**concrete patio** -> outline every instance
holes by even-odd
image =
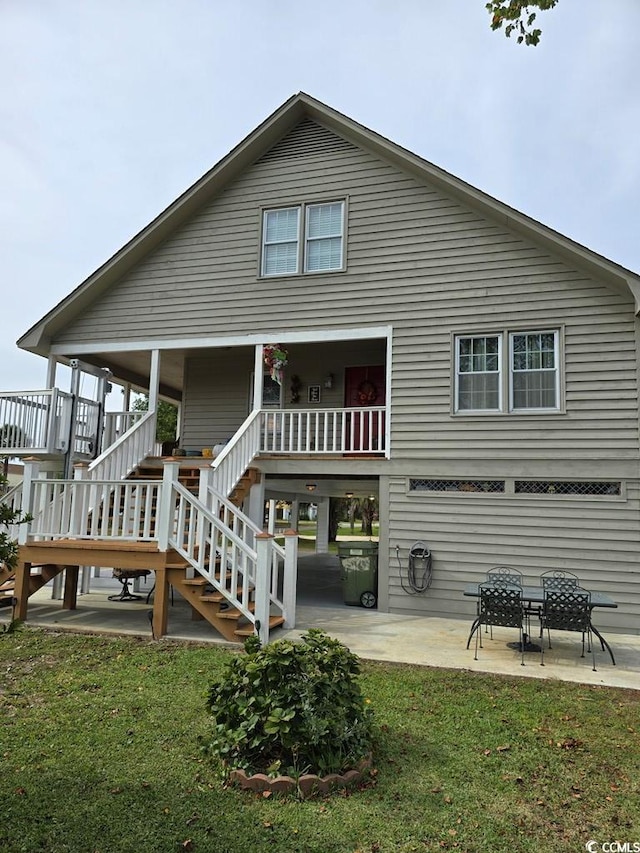
[[[493,640],[483,633],[483,647],[475,662],[473,644],[467,651],[466,643],[471,620],[395,615],[343,605],[339,565],[335,557],[302,556],[300,560],[297,623],[295,630],[279,631],[275,638],[298,638],[311,627],[320,628],[346,645],[361,658],[366,659],[525,677],[640,689],[640,635],[606,634],[618,664],[613,667],[609,655],[596,646],[596,673],[592,669],[591,654],[581,658],[581,643],[579,634],[556,632],[552,635],[553,648],[544,652],[545,666],[540,666],[540,653],[525,653],[525,666],[520,665],[520,653],[509,648],[506,643],[514,640],[514,629],[493,628]],[[100,577],[91,579],[91,592],[78,596],[77,610],[63,610],[61,601],[52,599],[51,583],[30,598],[27,623],[34,627],[96,633],[137,635],[151,638],[150,605],[144,601],[153,581],[139,587],[142,600],[126,602],[109,601],[108,596],[118,593],[122,586],[104,569]],[[170,609],[167,640],[227,644],[206,621],[193,621],[189,605],[178,594]],[[0,623],[11,619],[11,609],[0,609]]]

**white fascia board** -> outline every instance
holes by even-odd
[[[392,326],[377,326],[352,328],[289,332],[284,331],[279,334],[256,333],[232,336],[206,337],[194,337],[174,339],[151,339],[127,342],[107,342],[95,341],[91,343],[73,344],[54,344],[50,351],[52,355],[79,355],[99,352],[108,353],[156,350],[193,349],[202,349],[235,346],[254,346],[258,344],[279,343],[283,344],[328,342],[382,338],[391,340]]]

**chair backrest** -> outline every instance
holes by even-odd
[[[544,627],[560,630],[583,632],[587,631],[590,625],[591,593],[580,588],[565,589],[557,588],[544,589],[542,617]]]
[[[514,584],[510,585],[501,583],[486,583],[479,586],[480,604],[480,616],[483,624],[510,627],[521,627],[523,622],[523,612],[522,587]]]
[[[495,584],[497,583],[509,585],[522,586],[522,582],[523,574],[518,570],[508,566],[497,566],[488,570],[486,574],[487,582]]]
[[[580,587],[580,582],[578,577],[570,572],[557,570],[551,570],[541,574],[541,584],[544,589],[561,589],[572,590]]]

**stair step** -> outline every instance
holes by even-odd
[[[251,636],[255,633],[253,624],[249,624],[241,626],[234,631],[235,636],[246,637]],[[270,616],[269,621],[269,629],[271,630],[284,624],[284,616]]]
[[[216,615],[221,618],[237,620],[239,618],[243,615],[239,610],[232,606],[228,607],[230,608],[219,610]],[[247,608],[250,612],[254,612],[255,608],[255,602],[248,602]]]
[[[211,593],[205,593],[199,596],[200,600],[208,602],[219,603],[228,599],[220,592],[216,591]],[[236,591],[236,596],[239,600],[241,598],[243,591],[241,587]]]

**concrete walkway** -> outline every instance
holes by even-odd
[[[363,659],[518,676],[640,689],[640,635],[606,634],[618,664],[614,667],[607,653],[596,647],[596,672],[592,671],[591,654],[581,658],[581,643],[579,634],[556,632],[552,635],[553,649],[544,651],[545,667],[540,666],[540,653],[525,653],[525,666],[520,665],[520,653],[506,646],[516,638],[514,629],[494,628],[493,639],[483,633],[483,646],[475,662],[473,644],[467,651],[466,643],[471,620],[393,615],[342,604],[337,560],[305,556],[300,559],[300,579],[296,629],[273,634],[278,638],[298,638],[311,627],[320,628],[342,642]],[[46,586],[29,600],[28,625],[60,630],[137,635],[151,638],[150,606],[144,600],[133,602],[108,601],[108,596],[122,589],[109,570],[103,570],[101,577],[92,580],[90,593],[78,596],[78,607],[75,611],[62,610],[62,602],[51,598],[51,585]],[[227,644],[206,621],[193,621],[190,608],[177,594],[169,611],[169,631],[166,640]],[[11,616],[10,608],[0,610],[0,622],[7,622]],[[151,581],[140,589],[145,597]]]

